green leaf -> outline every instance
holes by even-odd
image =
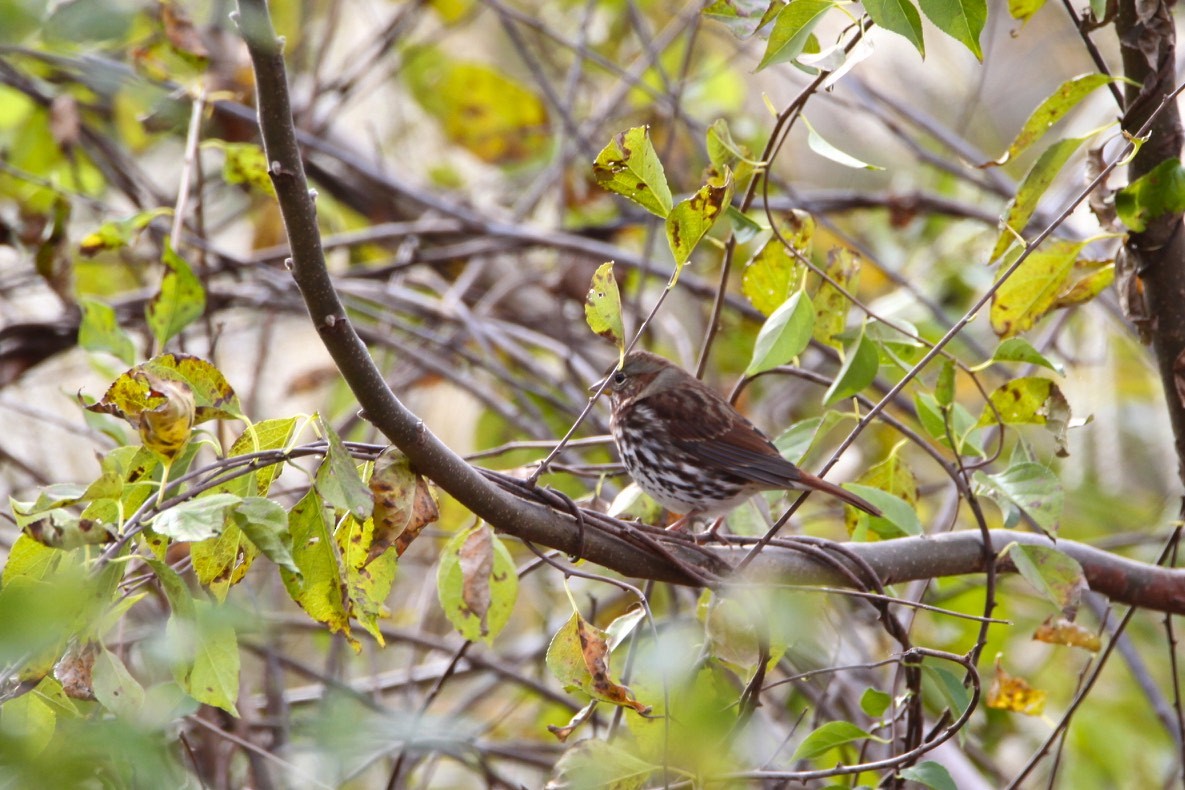
[[[971,692],[964,684],[962,678],[943,666],[937,665],[934,660],[927,658],[922,665],[923,675],[935,684],[950,710],[957,716],[961,715],[971,703]]]
[[[918,51],[924,59],[925,53],[921,18],[917,8],[907,0],[865,0],[863,4],[866,11],[878,26],[905,37]]]
[[[1002,165],[1042,138],[1051,128],[1061,120],[1087,96],[1095,90],[1117,79],[1104,74],[1090,73],[1077,76],[1063,83],[1056,89],[1033,111],[1003,155],[991,164]]]
[[[808,147],[817,154],[825,158],[844,166],[856,169],[877,170],[884,170],[883,167],[870,164],[863,161],[842,151],[823,138],[803,115],[802,119],[808,130]]]
[[[862,694],[860,700],[860,706],[862,711],[867,715],[875,719],[881,717],[888,708],[892,702],[892,695],[869,686]]]
[[[644,787],[648,777],[661,767],[644,760],[622,746],[627,739],[621,739],[612,743],[596,738],[590,738],[578,742],[564,753],[555,764],[554,784],[558,787],[587,788],[616,788],[622,790]]]
[[[966,46],[979,61],[983,62],[983,55],[979,40],[987,18],[987,5],[985,0],[920,0],[921,9],[934,25],[953,38]]]
[[[199,702],[221,708],[234,716],[238,715],[235,702],[238,697],[240,662],[236,631],[224,608],[198,599],[195,603],[197,619],[184,624],[173,617],[169,623],[173,636],[193,643],[193,665],[175,669],[174,676],[190,696]]]
[[[1037,527],[1048,534],[1056,532],[1064,505],[1064,493],[1055,474],[1045,466],[1034,462],[1023,462],[1011,466],[1000,474],[988,475],[980,471],[975,472],[974,479],[980,491],[990,497],[1006,512],[1014,508],[1018,508],[1028,514]]]
[[[949,359],[945,359],[935,386],[934,395],[935,401],[941,408],[948,408],[953,405],[956,391],[955,370],[954,363]]]
[[[1019,574],[1068,617],[1073,617],[1078,607],[1082,594],[1088,587],[1082,567],[1076,560],[1058,549],[1052,547],[1011,543],[1002,552],[1015,566]]]
[[[166,268],[159,291],[148,301],[146,308],[147,323],[153,334],[158,348],[163,348],[167,342],[204,313],[206,301],[204,288],[186,261],[172,249],[170,242],[166,239],[162,256],[162,262]]]
[[[879,368],[879,357],[875,344],[862,333],[854,348],[850,350],[836,378],[824,396],[824,404],[828,406],[859,393],[873,381]]]
[[[331,506],[350,513],[359,520],[364,520],[372,515],[374,503],[372,494],[360,476],[355,462],[338,435],[325,420],[319,419],[319,425],[328,445],[327,453],[317,472],[315,484],[318,491]]]
[[[742,291],[756,309],[768,317],[795,292],[801,287],[806,269],[795,260],[782,242],[776,237],[772,237],[756,252],[746,265],[742,277]],[[804,214],[799,217],[801,222],[796,233],[787,239],[799,249],[809,253],[815,223],[809,215]]]
[[[300,570],[300,576],[280,567],[281,577],[290,596],[313,619],[324,624],[332,631],[341,633],[354,645],[358,644],[351,634],[348,614],[343,597],[343,582],[329,527],[333,515],[313,487],[289,512],[289,528],[292,538],[292,552],[295,563]]]
[[[94,299],[83,297],[78,301],[83,310],[79,332],[79,343],[85,350],[110,352],[126,364],[133,365],[135,357],[135,348],[132,341],[119,325],[115,311],[111,306]]]
[[[637,203],[652,213],[665,219],[671,212],[673,201],[662,164],[651,142],[647,126],[638,126],[617,134],[598,155],[593,166],[593,175],[598,184]]]
[[[846,744],[867,739],[884,742],[853,724],[845,721],[834,721],[823,725],[812,732],[801,742],[791,757],[791,762],[819,757],[831,750]]]
[[[85,257],[92,257],[102,251],[122,249],[130,244],[137,236],[141,230],[149,225],[156,218],[172,214],[172,208],[157,208],[138,213],[126,219],[105,222],[97,229],[83,238],[79,244],[79,252]]]
[[[881,510],[883,517],[868,516],[868,530],[885,539],[907,536],[922,535],[923,528],[913,507],[901,497],[875,487],[853,483],[847,483],[842,487],[863,498]]]
[[[828,431],[843,419],[843,415],[838,411],[828,410],[820,417],[809,418],[796,422],[789,428],[775,439],[775,445],[783,456],[795,463],[801,463],[816,440],[826,435]]]
[[[1061,375],[1066,374],[1063,366],[1050,360],[1038,351],[1029,341],[1022,337],[1011,337],[1001,342],[993,354],[991,362],[1017,362],[1042,366]]]
[[[935,790],[958,790],[957,786],[947,769],[942,765],[933,761],[925,761],[919,764],[902,770],[899,775],[904,779],[924,785]]]
[[[97,700],[108,710],[120,718],[134,720],[144,703],[145,693],[143,688],[128,671],[122,660],[115,654],[103,647],[96,656],[93,668],[93,689]]]
[[[1014,336],[1028,330],[1042,317],[1053,308],[1068,279],[1084,243],[1058,240],[1043,247],[1030,255],[993,295],[989,315],[993,330],[1002,338]]]
[[[1001,219],[1001,232],[991,255],[991,260],[997,260],[1016,241],[1035,212],[1041,198],[1070,157],[1087,137],[1059,140],[1044,151],[1026,174],[1015,195],[1009,202]]]
[[[263,497],[251,496],[244,499],[234,510],[231,515],[235,523],[259,550],[277,565],[290,571],[299,579],[300,571],[291,554],[291,537],[288,530],[288,515],[284,508],[278,503]]]
[[[237,143],[214,139],[203,141],[203,147],[213,147],[223,149],[224,159],[222,174],[223,180],[228,184],[244,184],[260,194],[275,197],[275,191],[271,176],[269,164],[262,147],[254,143]]]
[[[853,293],[861,267],[860,257],[847,248],[835,248],[829,251],[827,264],[822,271],[831,279],[822,281],[815,293],[813,301],[817,312],[814,333],[815,340],[839,349],[842,345],[846,329],[847,317],[851,303],[844,291]]]
[[[731,170],[726,168],[722,176],[710,176],[705,184],[694,195],[674,206],[666,219],[666,232],[669,245],[677,265],[681,266],[689,260],[691,253],[731,204],[734,186]]]
[[[1120,220],[1133,232],[1143,232],[1151,221],[1167,214],[1180,214],[1185,212],[1185,167],[1178,158],[1174,157],[1166,160],[1147,173],[1117,192],[1115,196],[1115,205]]]
[[[590,288],[586,296],[585,309],[586,322],[593,332],[615,343],[619,349],[624,350],[625,331],[621,311],[621,301],[618,285],[613,273],[613,262],[607,262],[599,266],[593,276]]]
[[[57,714],[53,706],[40,693],[25,693],[6,700],[0,710],[4,720],[4,735],[6,756],[6,772],[12,770],[12,776],[18,776],[18,771],[7,767],[16,765],[42,754],[53,741],[57,725]]]
[[[270,450],[279,450],[287,447],[297,424],[295,417],[270,419],[248,425],[231,446],[226,457],[233,457]],[[282,463],[259,468],[253,474],[255,485],[254,493],[260,496],[266,496],[273,481],[282,469]]]
[[[745,372],[745,376],[751,376],[787,363],[799,355],[808,345],[811,339],[815,316],[814,308],[808,295],[803,291],[798,291],[773,312],[762,327],[756,340],[752,358]]]
[[[460,532],[451,539],[442,551],[437,576],[438,598],[446,616],[460,634],[468,640],[491,642],[508,622],[517,594],[518,580],[514,563],[505,547],[489,526],[483,523],[471,529]]]
[[[220,535],[227,523],[228,513],[242,501],[239,497],[228,493],[215,493],[183,502],[158,514],[152,521],[152,527],[155,532],[175,540],[190,541],[200,541]]]
[[[758,72],[772,64],[793,60],[801,54],[813,29],[834,5],[833,0],[792,0],[778,13],[770,32],[765,52],[757,68]]]
[[[956,402],[948,410],[951,426],[951,432],[958,446],[959,455],[984,455],[979,439],[976,420],[965,407]],[[951,446],[947,436],[945,412],[936,401],[935,396],[929,393],[920,392],[915,397],[914,401],[919,420],[923,427],[930,436],[944,446]]]

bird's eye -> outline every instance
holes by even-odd
[[[615,385],[620,385],[624,384],[627,378],[626,374],[623,371],[619,370],[613,374],[612,380]]]

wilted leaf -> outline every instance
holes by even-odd
[[[61,685],[63,693],[72,699],[87,700],[95,700],[93,684],[93,668],[98,648],[96,643],[89,641],[73,642],[54,667],[54,677]]]
[[[149,373],[142,373],[149,386],[147,407],[140,412],[137,426],[144,445],[168,459],[174,458],[187,444],[192,433],[196,415],[196,404],[192,389],[184,381],[162,378]]]
[[[257,143],[229,142],[222,140],[212,139],[204,142],[203,146],[221,149],[224,154],[222,177],[227,184],[246,184],[252,191],[275,198],[275,190],[266,154]]]
[[[1065,285],[1084,242],[1056,241],[1031,254],[996,292],[992,297],[990,319],[993,330],[1002,338],[1010,337],[1028,330],[1040,318],[1052,309]]]
[[[328,509],[314,487],[290,510],[288,522],[292,540],[292,553],[295,563],[300,570],[300,576],[280,567],[281,577],[289,594],[298,605],[315,620],[325,624],[331,631],[341,633],[357,650],[361,647],[351,633],[347,605],[343,595],[343,581],[333,545],[330,526],[333,511]]]
[[[1102,647],[1101,640],[1097,634],[1066,618],[1051,615],[1036,630],[1033,638],[1038,641],[1085,649],[1096,654]]]
[[[650,713],[650,707],[639,703],[628,688],[612,680],[609,666],[610,652],[607,633],[586,622],[577,611],[553,638],[546,655],[546,663],[550,671],[567,687],[579,689],[595,699],[630,708],[644,715]]]
[[[367,562],[374,560],[391,547],[395,547],[397,556],[401,556],[425,526],[439,519],[439,510],[427,482],[421,477],[413,473],[405,456],[395,448],[390,448],[376,459],[374,470],[368,484],[374,499],[374,527],[366,557]]]
[[[1040,200],[1070,157],[1087,138],[1061,139],[1043,152],[1026,174],[1013,198],[1009,201],[1001,218],[1001,231],[990,257],[993,261],[1002,256],[1024,231],[1026,226],[1038,207]]]
[[[847,321],[847,316],[850,306],[850,300],[839,288],[852,292],[860,270],[860,257],[844,247],[829,251],[827,264],[823,270],[835,285],[827,281],[822,282],[815,294],[813,301],[817,313],[814,330],[815,340],[839,349],[843,342],[838,336],[845,332]]]
[[[619,288],[613,273],[613,262],[606,262],[599,266],[593,276],[591,285],[586,297],[585,310],[586,320],[592,331],[616,344],[620,350],[624,350],[625,333],[621,310],[621,302]]]
[[[997,660],[995,676],[985,699],[986,705],[990,708],[1010,711],[1031,716],[1039,716],[1043,713],[1047,692],[1032,688],[1024,679],[1007,674]]]
[[[790,254],[779,238],[773,237],[762,246],[747,263],[742,276],[742,289],[745,295],[758,310],[767,316],[771,314],[802,286],[805,270]],[[788,240],[804,251],[809,251],[814,228],[813,219],[808,215],[801,215],[804,219],[798,228],[799,232],[792,235]]]
[[[181,382],[189,387],[195,402],[194,425],[213,419],[237,419],[241,410],[234,391],[216,367],[200,358],[180,353],[165,353],[123,372],[110,386],[100,401],[86,407],[88,411],[115,415],[138,427],[142,411],[161,405],[160,397],[152,394],[150,378],[165,379]]]
[[[648,126],[642,126],[629,129],[616,135],[598,155],[593,166],[593,174],[598,184],[637,203],[652,213],[665,219],[671,212],[673,201],[662,164],[649,138]]]
[[[709,177],[706,184],[693,195],[675,206],[666,218],[666,235],[676,264],[680,266],[686,263],[694,249],[724,213],[731,204],[734,187],[732,172],[726,167],[722,175]]]
[[[510,555],[488,525],[483,523],[452,538],[442,551],[437,576],[438,596],[445,615],[462,636],[470,640],[491,642],[508,622],[517,594],[517,575]]]

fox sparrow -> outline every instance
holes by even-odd
[[[621,457],[631,477],[644,492],[669,510],[687,515],[722,515],[762,490],[789,489],[822,491],[870,514],[882,515],[876,507],[840,487],[799,469],[780,454],[771,441],[718,393],[668,360],[647,351],[633,351],[625,357],[623,366],[609,374],[608,386],[612,403],[611,430]]]

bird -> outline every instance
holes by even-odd
[[[661,356],[641,349],[628,352],[619,368],[609,373],[604,384],[611,398],[611,432],[627,472],[640,489],[672,513],[684,514],[671,528],[682,528],[696,516],[720,517],[759,492],[780,489],[820,491],[874,516],[882,515],[880,510],[859,496],[807,472],[783,457],[770,439],[717,392],[686,371]]]

